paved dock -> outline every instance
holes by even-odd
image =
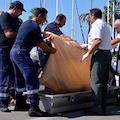
[[[59,116],[54,115],[53,117],[29,117],[28,115],[28,111],[14,111],[14,106],[11,106],[9,107],[11,111],[12,110],[10,113],[6,113],[0,112],[0,120],[70,120],[68,119],[77,120],[120,120],[120,107],[113,104],[114,105],[111,105],[107,106],[106,113],[104,116],[84,116],[83,114],[83,110],[72,111],[61,113],[60,112]]]

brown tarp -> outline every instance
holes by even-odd
[[[80,60],[83,54],[84,55],[86,52],[86,50],[83,50],[77,42],[66,39],[62,37],[56,35],[52,33],[48,33],[52,36],[52,44],[57,50],[55,54],[51,54],[43,71],[43,73],[41,77],[40,78],[40,84],[43,85],[44,85],[58,92],[62,92],[64,93],[68,92],[81,91],[86,91],[90,90],[90,58],[88,58],[81,63]]]

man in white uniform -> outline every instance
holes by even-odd
[[[115,39],[114,38],[111,42],[112,45],[115,45],[120,42],[120,19],[116,19],[114,23],[115,32],[116,30],[118,33]]]
[[[111,40],[112,48],[118,47],[120,45],[120,19],[116,19],[114,23],[115,32],[116,30],[118,33],[115,39]],[[117,65],[115,69],[117,73],[120,73],[120,59],[119,58],[120,54],[120,50],[118,50],[117,63]],[[119,76],[116,75],[115,77],[118,78],[119,81]],[[118,82],[118,87],[120,83],[120,82]],[[120,48],[116,48],[118,49]],[[118,104],[120,104],[119,102]],[[119,44],[119,45],[118,46],[118,44]]]
[[[92,27],[89,33],[88,38],[88,52],[81,58],[81,62],[83,62],[91,53],[91,66],[90,71],[91,89],[93,98],[94,102],[94,103],[90,110],[84,111],[84,114],[87,115],[103,115],[105,112],[106,105],[107,87],[108,78],[110,62],[111,58],[111,52],[110,54],[111,46],[111,37],[109,29],[105,23],[101,20],[102,16],[102,14],[101,10],[97,8],[94,8],[90,10],[90,15],[89,13],[91,24],[92,22]]]

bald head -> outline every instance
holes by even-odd
[[[114,24],[119,25],[120,25],[120,19],[116,19],[114,23]]]
[[[114,27],[117,32],[120,33],[120,19],[116,19],[114,23]]]

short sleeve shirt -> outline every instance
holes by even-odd
[[[118,33],[116,37],[116,38],[120,38],[120,33]]]
[[[9,39],[5,36],[4,31],[4,29],[11,29],[15,32],[17,32],[20,26],[20,23],[18,18],[12,18],[12,16],[8,13],[3,13],[0,17],[0,48],[11,48],[14,42],[14,39]]]
[[[61,36],[59,35],[63,34],[61,30],[60,30],[58,26],[55,22],[51,22],[53,23],[48,24],[44,30],[44,32],[48,32],[46,31],[54,33],[55,34]]]
[[[43,42],[43,39],[41,35],[41,31],[40,28],[36,22],[32,20],[28,20],[22,24],[19,29],[16,39],[14,44],[19,44],[17,45],[24,46],[29,52],[31,50],[33,46],[37,43],[39,43]]]
[[[118,46],[115,48],[117,51],[120,44],[120,42],[116,44]],[[118,33],[116,37],[116,38],[120,38],[120,33]]]
[[[88,49],[90,49],[93,43],[96,38],[103,40],[102,41],[99,47],[97,48],[104,50],[111,50],[112,46],[111,48],[111,36],[110,31],[106,24],[100,19],[97,19],[92,25],[92,27],[89,33],[88,38]]]

